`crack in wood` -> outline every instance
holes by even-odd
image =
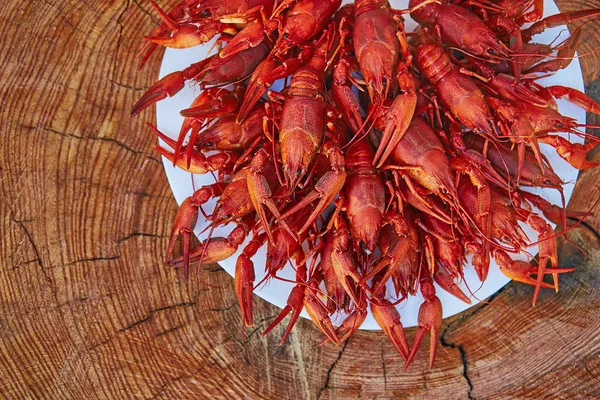
[[[230,305],[225,307],[217,308],[208,308],[209,311],[219,312],[223,312],[227,311],[231,309],[239,303],[234,303]]]
[[[178,376],[174,378],[170,379],[158,388],[158,391],[152,395],[149,399],[149,400],[153,400],[157,398],[158,398],[158,396],[163,394],[166,388],[176,382],[187,378],[193,377],[194,374],[190,374],[192,375],[188,375]]]
[[[321,398],[323,391],[327,389],[329,386],[330,381],[332,372],[335,367],[342,356],[349,342],[349,339],[346,339],[343,346],[339,352],[337,357],[331,365],[328,370],[326,375],[326,379],[323,386],[322,386],[318,392],[317,396],[317,400]]]
[[[51,269],[68,267],[76,264],[90,262],[94,262],[111,261],[119,259],[121,256],[119,255],[115,255],[117,256],[102,256],[86,258],[76,260],[65,264],[54,266],[48,267]]]
[[[174,327],[161,332],[155,335],[155,337],[159,337],[165,335],[169,333],[171,333],[185,326],[186,325],[178,325]]]
[[[134,195],[142,197],[153,197],[162,198],[170,200],[173,199],[174,201],[174,197],[171,195],[158,194],[152,193],[148,193],[144,191],[125,191],[124,193],[127,195]]]
[[[39,263],[40,268],[44,277],[46,281],[50,287],[54,295],[55,299],[57,299],[57,294],[53,284],[52,280],[48,274],[43,264],[41,256],[36,244],[35,243],[32,236],[26,227],[23,221],[17,219],[16,214],[8,202],[4,201],[12,216],[12,221],[16,224],[20,226],[31,245],[36,258]]]
[[[172,305],[170,305],[149,310],[146,316],[139,320],[134,322],[129,325],[118,330],[120,332],[124,332],[129,330],[139,325],[149,321],[155,313],[167,310],[195,305],[197,303],[194,301],[192,302],[184,302]]]
[[[242,327],[243,331],[242,332],[243,341],[235,337],[230,335],[222,342],[217,345],[220,345],[225,343],[231,339],[245,349],[246,345],[248,344],[250,340],[261,328],[261,326],[259,326],[254,329],[247,335],[245,333],[245,327]],[[276,314],[266,317],[254,322],[255,325],[260,325],[263,323],[276,317],[279,314]],[[249,359],[245,356],[247,362],[249,363]]]
[[[157,25],[161,23],[161,20],[153,15],[152,13],[148,11],[139,4],[137,0],[132,0],[132,1],[137,8],[139,9],[153,21]]]
[[[135,232],[123,238],[117,240],[116,244],[120,244],[133,238],[138,237],[160,238],[167,238],[170,236],[156,234],[139,232]]]
[[[446,328],[440,338],[440,343],[441,341],[442,346],[455,349],[459,349],[458,350],[460,354],[463,367],[462,371],[462,375],[464,378],[468,386],[467,393],[467,398],[471,400],[476,399],[472,395],[473,385],[471,380],[468,374],[468,361],[465,349],[462,345],[448,342],[445,337],[446,331],[447,333],[448,328]]]
[[[183,307],[187,307],[192,306],[197,304],[196,301],[190,301],[186,302],[183,302],[172,305],[164,306],[159,308],[153,309],[149,311],[149,314],[151,314],[162,311],[172,309]]]
[[[485,309],[492,304],[493,300],[505,291],[513,283],[508,283],[488,298],[484,304],[470,312],[466,311],[461,314],[459,318],[449,323],[445,328],[439,339],[442,346],[457,349],[460,353],[463,366],[462,374],[468,386],[467,395],[468,399],[475,399],[472,396],[473,385],[468,373],[468,361],[466,352],[463,346],[448,342],[446,336],[449,330],[453,327],[457,327],[467,320],[471,318]]]
[[[509,282],[509,283],[501,288],[484,301],[486,303],[480,303],[479,307],[473,308],[468,309],[459,314],[455,320],[449,323],[444,331],[444,335],[451,327],[460,325],[468,319],[476,315],[485,309],[489,306],[493,304],[494,299],[504,292],[514,284],[513,282]]]
[[[139,92],[148,90],[148,88],[146,87],[137,87],[125,84],[119,83],[121,82],[111,80],[111,84],[112,82],[113,84],[123,88]]]
[[[120,332],[124,332],[129,330],[141,324],[150,320],[152,316],[150,315],[149,315],[144,318],[140,320],[134,322],[129,325],[118,330]]]
[[[90,299],[89,298],[84,296],[79,298],[69,300],[61,304],[57,304],[56,308],[60,308],[77,302],[77,303],[81,303],[86,301]]]
[[[44,126],[36,126],[21,124],[20,127],[31,130],[41,130],[53,133],[59,135],[63,137],[71,138],[79,140],[98,141],[110,142],[115,144],[120,147],[136,155],[141,155],[152,161],[162,164],[161,161],[144,152],[135,149],[130,147],[124,143],[114,138],[104,137],[91,137],[81,136],[71,133],[65,132],[52,128]]]
[[[578,222],[581,227],[585,228],[590,231],[593,236],[600,242],[600,233],[595,229],[590,224],[583,220],[581,222],[578,218],[568,217],[567,220],[572,221],[577,223]]]

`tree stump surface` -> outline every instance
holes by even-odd
[[[482,304],[444,321],[435,368],[427,370],[428,346],[424,343],[413,365],[405,373],[402,360],[383,333],[360,332],[337,348],[317,345],[323,337],[310,321],[300,320],[283,346],[277,346],[285,324],[263,338],[259,335],[280,310],[255,296],[255,329],[248,329],[242,343],[241,319],[230,276],[217,266],[202,269],[201,275],[185,280],[181,272],[167,268],[163,261],[171,225],[177,209],[145,121],[154,121],[154,110],[132,119],[129,108],[156,79],[161,57],[155,54],[144,70],[138,73],[136,51],[142,34],[148,34],[158,21],[148,1],[8,0],[0,10],[0,125],[0,393],[7,398],[249,398],[380,398],[488,398],[600,398],[600,259],[599,212],[595,212],[567,235],[572,243],[560,240],[560,266],[577,268],[576,272],[562,276],[560,292],[542,291],[537,308],[531,306],[533,287],[512,282]],[[579,50],[588,94],[599,100],[600,22],[586,24]],[[588,210],[598,196],[599,169],[581,172],[569,209]],[[562,0],[558,6],[564,11],[600,6],[600,2]],[[600,118],[588,115],[588,123],[599,125]],[[415,328],[406,330],[411,343]],[[592,157],[600,161],[599,150]]]

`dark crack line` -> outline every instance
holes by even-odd
[[[94,141],[98,140],[101,141],[111,142],[116,144],[120,147],[134,154],[138,155],[142,155],[146,157],[148,159],[158,163],[161,163],[161,161],[141,151],[136,150],[130,147],[116,139],[112,138],[102,137],[88,137],[90,138],[85,138],[83,139],[88,139]]]
[[[473,385],[470,378],[468,374],[468,362],[466,352],[461,344],[460,346],[459,344],[458,349],[461,355],[461,360],[463,364],[463,377],[464,377],[466,381],[468,386],[467,397],[470,399],[474,399],[472,396]]]
[[[329,368],[327,372],[326,378],[325,382],[323,386],[319,391],[317,396],[317,400],[321,398],[323,391],[329,387],[332,372],[335,367],[342,356],[348,344],[349,340],[347,338],[337,357]]]
[[[94,257],[81,259],[70,262],[69,263],[51,267],[49,267],[53,269],[56,268],[62,268],[71,266],[76,264],[90,262],[107,261],[111,261],[116,260],[120,258],[120,256],[110,256],[106,257]]]
[[[171,305],[166,306],[154,309],[149,311],[150,314],[166,310],[178,308],[182,307],[186,307],[196,305],[196,301],[191,301],[187,302],[182,302],[177,304]]]
[[[25,226],[23,220],[18,220],[16,214],[8,202],[4,201],[12,216],[12,220],[15,224],[19,225],[25,234],[31,245],[43,275],[46,281],[49,285],[54,294],[55,298],[57,298],[57,295],[53,286],[53,281],[49,276],[43,264],[41,256],[36,244],[35,243],[32,236],[29,231]]]
[[[505,291],[513,283],[508,283],[493,294],[483,303],[478,307],[474,309],[472,308],[466,310],[460,314],[457,319],[449,323],[444,331],[444,335],[451,327],[458,326],[468,319],[474,316],[492,304],[495,298]]]
[[[119,329],[119,332],[124,332],[129,330],[135,327],[136,326],[146,322],[150,320],[152,316],[153,315],[149,315],[144,318],[140,320],[136,321],[129,325],[123,328]]]
[[[571,217],[566,218],[570,221],[577,222],[583,227],[584,227],[592,233],[599,242],[600,242],[600,233],[593,228],[590,224],[585,221],[580,221],[579,219]]]
[[[244,326],[242,326],[243,334],[242,332],[243,341],[239,339],[234,336],[229,335],[227,339],[219,344],[219,345],[224,343],[231,339],[239,345],[244,349],[246,349],[246,346],[250,341],[255,334],[262,328],[260,325],[265,322],[276,317],[279,314],[276,314],[266,317],[254,322],[254,325],[259,325],[250,332],[250,333],[246,335]],[[248,363],[251,363],[246,353],[244,357]]]
[[[125,194],[132,195],[136,195],[142,197],[154,197],[168,199],[170,200],[174,198],[173,197],[172,195],[166,195],[149,193],[141,191],[140,192],[136,191],[126,191]]]
[[[137,8],[138,8],[152,20],[157,25],[161,23],[161,21],[150,12],[141,6],[136,0],[132,0],[132,1]]]
[[[111,341],[115,336],[111,336],[106,339],[90,346],[85,349],[86,352],[92,351],[99,347],[104,345]]]
[[[167,382],[163,384],[159,387],[157,392],[152,395],[149,399],[149,400],[153,400],[157,398],[164,393],[166,388],[177,381],[191,379],[204,369],[206,368],[203,364],[202,366],[198,368],[186,375],[184,375],[178,376],[168,380]]]
[[[79,140],[98,141],[110,142],[115,144],[124,149],[136,155],[140,155],[144,156],[148,159],[158,163],[162,163],[161,161],[144,152],[135,149],[128,146],[124,143],[118,140],[113,138],[103,137],[92,137],[80,136],[72,133],[64,132],[51,128],[43,126],[37,126],[25,125],[23,124],[19,126],[26,129],[35,130],[41,130],[53,133],[61,136],[75,139]]]
[[[146,233],[137,233],[137,232],[129,235],[123,238],[117,240],[117,243],[120,244],[135,237],[141,237],[160,238],[166,238],[170,236],[154,234]]]
[[[77,302],[77,303],[81,303],[86,301],[90,299],[87,297],[82,297],[80,298],[73,299],[61,304],[57,305],[56,308],[60,308],[71,304]]]
[[[21,262],[20,264],[10,267],[5,270],[10,271],[18,270],[23,266],[34,263],[38,263],[40,260],[36,258],[35,259]]]
[[[183,307],[191,306],[196,304],[196,302],[183,302],[178,304],[170,305],[166,306],[150,310],[149,310],[147,316],[139,320],[134,322],[127,326],[123,328],[119,329],[119,332],[124,332],[133,328],[143,323],[150,321],[154,314],[161,311]]]
[[[124,84],[113,80],[112,83],[120,87],[131,90],[140,92],[148,90],[148,88],[137,87],[129,85]]]
[[[451,343],[446,340],[445,336],[448,330],[448,326],[444,331],[440,338],[440,343],[445,347],[456,349],[460,352],[461,360],[463,365],[462,374],[468,386],[467,395],[468,399],[472,400],[476,399],[472,395],[473,385],[471,380],[468,374],[468,361],[465,349],[462,345],[458,345]]]
[[[150,399],[151,400],[158,398],[159,395],[162,395],[167,387],[172,384],[183,379],[189,378],[193,376],[194,375],[188,375],[186,376],[178,376],[169,380],[158,388],[158,391],[151,396]]]
[[[17,222],[15,221],[22,229],[30,242],[36,257],[39,262],[40,268],[48,284],[52,286],[52,281],[43,265],[41,257],[38,249],[37,246],[33,240],[32,236],[28,230],[26,228],[22,222]]]
[[[231,309],[238,304],[236,303],[234,303],[229,306],[224,307],[220,308],[208,308],[209,311],[222,312],[223,312],[227,311]]]
[[[185,326],[183,325],[178,325],[174,327],[159,333],[155,335],[155,337],[159,337],[175,331]]]

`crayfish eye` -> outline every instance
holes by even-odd
[[[284,32],[282,35],[282,39],[284,39],[284,40],[288,38],[289,37],[289,33],[288,32]]]
[[[211,11],[209,10],[205,10],[201,13],[201,17],[210,17],[211,15]]]
[[[268,262],[272,262],[273,256],[271,255],[270,254],[267,258]]]
[[[543,182],[547,185],[551,185],[553,183],[549,180],[546,180]]]

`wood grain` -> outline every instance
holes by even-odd
[[[0,8],[0,144],[0,394],[7,398],[313,398],[587,398],[600,397],[600,334],[597,311],[600,307],[600,244],[598,212],[569,234],[570,243],[561,240],[561,264],[578,270],[562,278],[560,294],[544,291],[536,308],[531,307],[532,288],[512,282],[483,304],[445,321],[435,368],[426,369],[426,349],[420,350],[412,367],[404,373],[402,361],[383,334],[361,332],[338,348],[316,346],[322,336],[310,322],[300,320],[283,347],[277,347],[283,326],[264,338],[259,335],[279,310],[255,297],[256,328],[246,330],[244,340],[231,278],[217,266],[202,269],[200,276],[185,280],[180,272],[168,269],[162,261],[176,207],[144,121],[153,119],[152,111],[131,120],[128,109],[156,78],[161,57],[155,56],[141,73],[136,71],[136,49],[140,35],[150,31],[157,21],[147,1],[10,0]],[[588,93],[598,99],[599,22],[586,24],[579,52],[586,54],[581,60]],[[586,211],[597,197],[598,170],[581,173],[570,208]],[[600,2],[563,0],[558,2],[562,11],[600,6]],[[408,329],[408,340],[412,341],[415,329]],[[599,118],[590,116],[590,123],[599,124]]]

